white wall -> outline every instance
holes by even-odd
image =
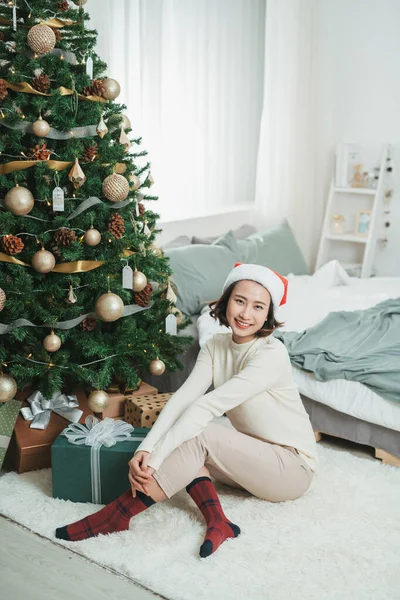
[[[377,163],[383,145],[388,142],[395,145],[395,195],[391,205],[389,243],[386,249],[376,253],[376,275],[400,275],[400,148],[400,82],[398,64],[400,53],[400,0],[318,0],[316,25],[317,47],[316,100],[317,113],[316,130],[316,185],[318,192],[326,199],[334,161],[333,151],[337,141],[343,140],[359,142],[365,149],[365,160]]]

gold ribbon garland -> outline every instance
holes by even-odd
[[[55,265],[51,272],[69,274],[87,272],[98,268],[103,265],[106,261],[95,261],[80,260],[67,263],[62,263]],[[27,267],[31,267],[31,265],[4,253],[0,251],[0,261]],[[138,253],[125,249],[122,255],[124,258]]]
[[[8,88],[14,91],[19,92],[31,94],[44,96],[48,97],[53,95],[40,92],[33,88],[29,83],[25,82],[11,83],[4,79],[2,80]],[[105,103],[109,101],[108,100],[99,96],[86,96],[81,94],[77,94],[78,98],[85,101],[89,101]],[[72,95],[76,93],[72,90],[63,86],[62,86],[53,91],[58,91],[61,96]]]
[[[53,160],[40,161],[38,160],[23,160],[19,161],[13,161],[0,165],[0,175],[5,175],[11,173],[15,171],[19,171],[27,169],[39,163],[44,162],[48,165],[49,168],[58,171],[64,170],[65,169],[73,164],[72,162],[59,161]],[[126,165],[123,163],[117,163],[114,168],[114,172],[120,174],[125,173],[126,169]]]
[[[76,25],[77,22],[55,18],[51,18],[46,21],[41,21],[40,24],[43,25],[47,25],[51,27],[60,28],[67,26]],[[11,25],[13,24],[12,21],[0,16],[0,24]],[[17,26],[30,29],[34,25],[22,25],[20,24]]]

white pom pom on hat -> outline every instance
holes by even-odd
[[[257,282],[266,288],[270,294],[273,304],[274,309],[285,304],[287,299],[288,280],[271,269],[260,265],[236,263],[234,267],[228,275],[223,287],[223,293],[232,284],[242,280],[249,280]]]

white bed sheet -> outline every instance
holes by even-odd
[[[390,298],[400,298],[400,278],[382,278],[376,277],[368,279],[350,278],[337,261],[331,261],[311,276],[288,276],[289,282],[287,304],[278,311],[277,318],[285,323],[281,331],[301,331],[316,324],[331,312],[345,310],[351,311],[368,308]],[[384,399],[361,383],[341,379],[324,382],[317,381],[313,374],[307,373],[293,366],[294,379],[301,393],[310,398],[351,416],[395,430],[400,432],[400,404]],[[210,317],[208,307],[205,307],[197,322],[200,348],[215,334],[229,332],[230,328],[222,327]]]

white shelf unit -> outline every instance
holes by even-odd
[[[376,189],[349,187],[343,188],[335,187],[333,179],[330,187],[316,264],[317,269],[329,261],[335,259],[339,260],[346,270],[354,270],[358,268],[363,279],[371,276],[378,239],[377,238],[379,227],[378,221],[382,213],[384,189],[384,182],[389,146],[385,146],[382,154],[379,175]],[[360,235],[355,232],[358,214],[359,210],[371,210],[371,217],[367,236]],[[334,234],[331,227],[334,214],[341,214],[345,217],[346,231],[342,234]]]

